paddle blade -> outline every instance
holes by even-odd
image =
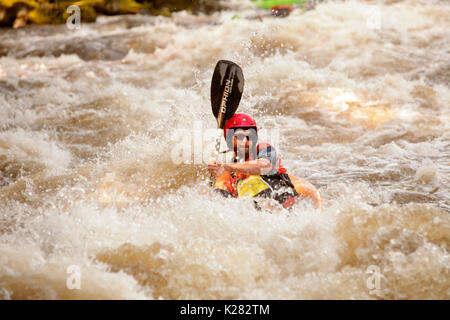
[[[211,85],[211,101],[213,113],[217,120],[218,128],[223,129],[226,121],[233,116],[237,109],[243,92],[244,84],[244,78],[242,70],[238,65],[230,61],[221,60],[217,62],[213,75]]]

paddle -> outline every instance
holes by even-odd
[[[217,122],[217,132],[214,157],[217,162],[217,160],[219,153],[221,138],[226,121],[233,116],[237,109],[241,98],[244,86],[244,78],[242,70],[238,65],[230,61],[224,60],[220,60],[216,64],[212,78],[211,85],[211,100],[212,110]],[[212,175],[209,184],[213,186],[214,177]]]
[[[244,84],[244,78],[242,70],[238,65],[230,61],[224,60],[220,60],[216,64],[212,78],[211,85],[211,102],[213,114],[217,120],[217,133],[215,149],[215,159],[218,156],[223,129],[226,121],[233,116],[237,109],[243,92]]]

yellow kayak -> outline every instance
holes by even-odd
[[[318,191],[312,184],[305,180],[294,176],[289,174],[289,177],[296,190],[299,195],[298,197],[291,197],[283,203],[283,207],[288,208],[293,205],[300,199],[310,198],[315,204],[318,209],[323,209],[323,202],[320,195]],[[257,175],[252,175],[242,180],[237,183],[236,188],[239,198],[250,198],[262,193],[269,189],[271,189],[267,182],[263,180],[261,176]]]

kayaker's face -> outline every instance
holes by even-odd
[[[238,129],[234,134],[233,139],[234,149],[237,153],[238,158],[244,158],[242,157],[248,158],[249,154],[249,150],[252,150],[254,142],[252,138],[251,138],[254,134],[255,136],[255,131],[251,129],[246,130],[242,129]]]

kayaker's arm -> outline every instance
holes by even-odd
[[[221,164],[222,168],[228,171],[238,172],[247,174],[252,175],[263,175],[270,171],[272,166],[270,160],[262,158],[264,159],[251,160],[244,163],[225,163]]]

